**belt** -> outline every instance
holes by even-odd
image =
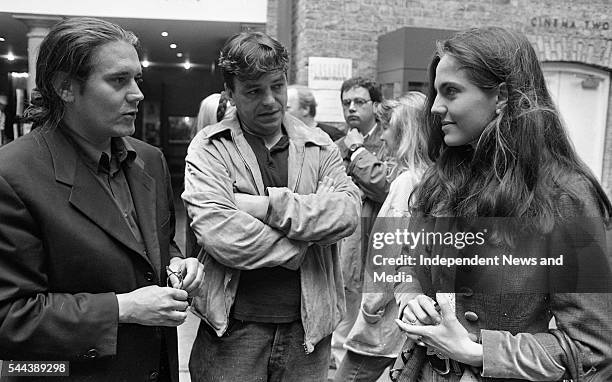
[[[446,375],[452,372],[458,376],[462,375],[465,369],[465,365],[453,359],[446,358],[442,359],[435,355],[436,354],[426,355],[427,360],[434,371],[440,375]]]

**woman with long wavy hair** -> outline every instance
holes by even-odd
[[[558,112],[546,87],[545,80],[533,47],[522,34],[498,27],[489,27],[463,31],[440,43],[429,67],[429,92],[426,104],[429,156],[434,162],[411,196],[412,219],[411,230],[429,238],[424,245],[404,247],[404,253],[421,260],[418,266],[404,266],[396,270],[414,276],[414,281],[395,285],[401,320],[396,321],[413,343],[403,354],[406,364],[400,380],[412,381],[507,381],[607,380],[612,356],[612,298],[606,292],[610,292],[610,276],[605,239],[612,207],[601,186],[573,149]]]

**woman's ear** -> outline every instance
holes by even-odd
[[[508,88],[506,83],[502,81],[502,83],[498,85],[498,92],[496,102],[496,114],[500,114],[502,109],[504,108],[508,100]]]
[[[64,102],[69,103],[74,101],[74,86],[73,82],[66,72],[59,72],[54,75],[52,83],[54,89],[56,93]]]

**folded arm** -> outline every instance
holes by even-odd
[[[287,188],[268,188],[269,200],[267,215],[264,221],[268,225],[285,233],[288,238],[295,240],[311,242],[324,245],[334,243],[351,234],[356,228],[360,206],[359,193],[357,188],[345,173],[337,147],[331,144],[320,148],[319,170],[318,179],[314,180],[315,184],[320,181],[325,182],[330,178],[333,183],[333,189],[327,190],[330,192],[317,192],[313,189],[312,193],[304,195],[293,192]]]
[[[236,269],[256,269],[264,267],[283,266],[292,269],[297,269],[301,263],[308,247],[308,243],[287,238],[284,233],[266,224],[255,217],[237,207],[233,189],[233,182],[226,164],[213,144],[198,135],[192,143],[186,159],[185,190],[182,196],[192,221],[191,226],[200,245],[221,264]]]

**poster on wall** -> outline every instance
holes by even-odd
[[[317,103],[317,111],[316,120],[323,122],[344,122],[340,98],[340,89],[344,80],[352,77],[352,59],[329,57],[308,57],[308,87],[312,89]]]

